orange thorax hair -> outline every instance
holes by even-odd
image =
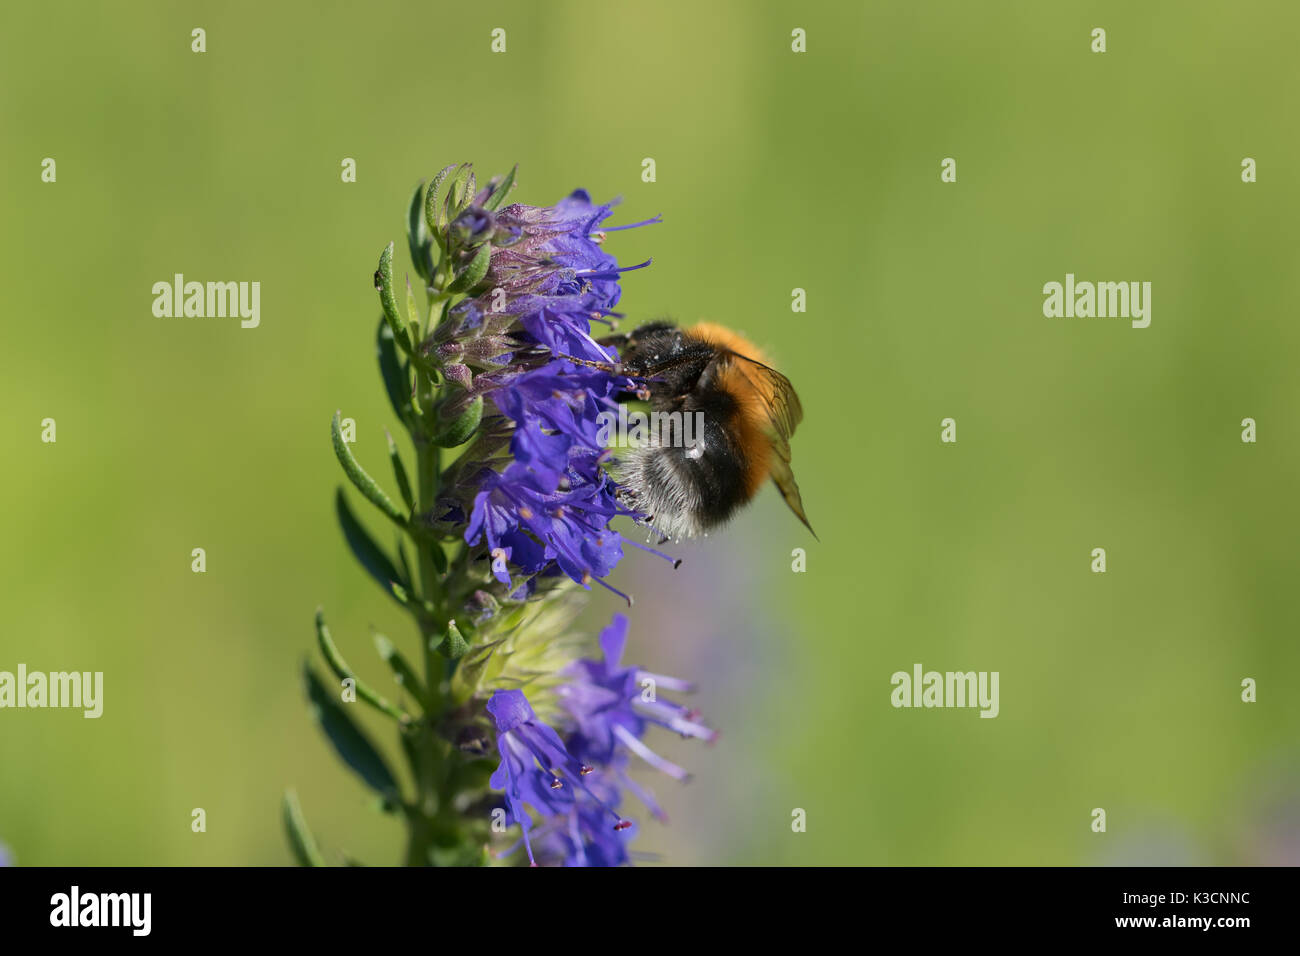
[[[745,497],[752,498],[768,476],[771,445],[767,435],[769,424],[769,410],[774,400],[772,386],[765,376],[751,374],[744,360],[726,363],[716,379],[718,388],[733,398],[738,409],[730,429],[737,439],[745,458],[743,469]],[[736,332],[715,323],[701,322],[685,330],[687,336],[735,353],[765,365],[769,364],[766,355],[754,344]]]

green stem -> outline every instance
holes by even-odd
[[[436,845],[456,841],[458,828],[450,790],[452,747],[437,733],[446,705],[450,673],[447,660],[435,650],[443,639],[448,615],[448,600],[438,570],[433,550],[443,547],[436,537],[412,534],[417,554],[421,609],[415,613],[420,633],[428,707],[418,730],[419,737],[412,753],[412,769],[417,788],[415,804],[408,808],[409,839],[406,865],[428,866],[430,850]],[[413,417],[412,437],[417,459],[414,519],[433,510],[440,474],[440,448],[431,441],[425,425],[433,411],[436,386],[432,377],[418,366],[413,369],[416,386],[415,402],[422,415]],[[430,300],[427,336],[434,326],[433,304],[451,299],[446,287],[452,279],[446,266],[448,259],[444,254],[427,288]]]
[[[438,735],[438,726],[443,717],[449,680],[447,662],[435,649],[442,641],[447,615],[447,597],[439,580],[438,565],[445,567],[445,561],[435,562],[432,551],[442,544],[431,536],[419,536],[413,540],[417,551],[420,595],[427,610],[417,615],[428,698],[428,709],[420,729],[421,738],[416,749],[418,766],[413,767],[417,782],[417,798],[411,823],[408,865],[427,865],[429,849],[439,837],[454,836],[455,824],[448,783],[450,778],[450,746]],[[440,475],[440,448],[432,442],[421,424],[417,424],[412,434],[417,456],[416,516],[426,514],[433,509]],[[422,413],[422,424],[433,411],[435,386],[430,376],[415,370],[417,404]],[[443,272],[444,256],[429,288],[432,303],[449,298],[445,288],[451,277]],[[431,307],[426,335],[432,330],[434,320]]]

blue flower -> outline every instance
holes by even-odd
[[[618,502],[617,486],[601,466],[608,454],[600,439],[599,414],[614,407],[615,395],[630,383],[607,370],[574,364],[567,357],[606,362],[617,357],[592,337],[590,323],[610,316],[621,295],[617,260],[602,249],[601,223],[611,214],[612,204],[597,205],[580,189],[551,207],[509,205],[489,216],[471,207],[457,219],[465,235],[480,235],[491,229],[493,248],[483,293],[455,306],[426,352],[453,362],[465,386],[486,397],[498,418],[485,422],[484,429],[496,434],[495,420],[509,423],[510,460],[461,469],[467,480],[459,508],[467,517],[463,538],[471,545],[485,543],[494,577],[514,595],[528,595],[536,577],[563,574],[587,588],[593,580],[601,584],[622,557],[622,538],[608,526],[614,516],[636,514]],[[449,501],[444,514],[453,515],[456,504]],[[517,582],[511,572],[522,572],[523,580]],[[512,341],[516,351],[501,351]],[[474,378],[469,366],[481,369]]]
[[[520,824],[529,859],[559,860],[568,865],[620,865],[630,861],[627,845],[635,834],[634,824],[621,818],[616,810],[625,793],[631,793],[664,823],[666,816],[651,792],[631,778],[626,767],[632,754],[681,781],[689,777],[684,770],[656,755],[640,740],[650,725],[657,724],[679,733],[712,741],[717,734],[698,722],[697,716],[679,705],[658,699],[657,688],[691,690],[689,683],[621,665],[628,628],[628,618],[617,614],[600,636],[602,659],[578,659],[562,672],[569,680],[555,690],[568,720],[564,736],[537,720],[524,694],[517,690],[497,690],[486,705],[497,726],[501,762],[490,781],[493,789],[504,790],[508,821]],[[563,786],[562,776],[577,781],[577,786]],[[647,681],[654,681],[656,693],[649,695]],[[525,808],[530,808],[539,816],[536,824]],[[613,828],[608,824],[611,814],[619,821]]]
[[[604,475],[590,481],[570,470],[569,490],[546,490],[524,464],[514,461],[501,473],[485,471],[464,534],[466,542],[473,544],[485,537],[494,576],[509,587],[514,585],[507,562],[528,575],[543,574],[554,568],[586,587],[608,575],[622,557],[621,536],[607,526],[614,515],[630,513],[614,499],[613,483]]]
[[[477,475],[478,486],[463,538],[472,545],[485,538],[495,578],[513,587],[507,561],[527,576],[559,571],[585,587],[608,576],[622,556],[622,537],[608,526],[614,516],[635,514],[618,501],[616,485],[601,466],[607,453],[599,440],[599,416],[619,386],[611,375],[558,359],[515,376],[491,394],[493,404],[514,426],[510,441],[511,461],[501,472],[485,469]]]
[[[614,405],[613,397],[621,386],[606,372],[575,365],[560,358],[511,378],[491,394],[493,405],[516,424],[511,444],[512,457],[552,476],[552,484],[557,483],[568,464],[570,448],[601,451],[599,414]]]
[[[539,842],[541,854],[561,860],[564,866],[599,867],[620,866],[631,862],[628,846],[637,834],[637,826],[631,823],[621,829],[610,830],[603,807],[593,802],[579,800],[563,816],[552,821],[548,831]]]
[[[452,308],[452,327],[458,335],[488,327],[495,331],[512,327],[526,344],[542,346],[554,352],[600,361],[608,360],[608,354],[590,335],[590,320],[605,321],[621,297],[620,273],[649,266],[649,261],[630,267],[619,267],[616,259],[601,248],[606,230],[596,229],[611,214],[613,203],[595,205],[584,190],[578,190],[552,207],[540,207],[512,204],[498,211],[489,221],[471,209],[462,215],[464,229],[479,233],[488,228],[494,229],[493,248],[488,271],[482,285],[487,291]],[[657,217],[635,226],[658,222]]]
[[[678,679],[622,666],[621,661],[627,638],[628,619],[619,613],[599,637],[603,660],[581,659],[567,668],[572,680],[556,690],[578,729],[570,741],[570,749],[581,759],[600,764],[611,765],[620,751],[634,754],[655,768],[680,781],[690,779],[687,771],[655,753],[641,740],[650,724],[656,724],[686,737],[696,737],[712,743],[718,733],[699,722],[697,712],[658,696],[661,689],[691,691],[692,685]],[[658,806],[650,800],[643,800],[655,811]]]
[[[524,694],[517,690],[501,690],[493,694],[485,706],[495,723],[501,762],[489,781],[490,787],[504,790],[509,822],[520,824],[531,865],[536,865],[530,834],[533,824],[527,808],[531,807],[544,818],[563,818],[585,826],[594,825],[595,818],[586,805],[601,810],[600,821],[610,832],[627,830],[631,825],[583,779],[594,769],[578,761],[566,748],[556,731],[537,719]],[[615,822],[611,827],[607,818],[612,815]]]

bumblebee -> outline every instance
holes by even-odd
[[[647,399],[654,413],[682,412],[679,422],[690,416],[701,425],[684,441],[675,433],[658,434],[649,442],[619,453],[615,474],[627,505],[647,516],[648,523],[668,539],[698,536],[723,523],[755,495],[770,476],[792,512],[812,532],[792,470],[789,441],[802,417],[800,402],[789,379],[769,366],[761,351],[740,335],[717,324],[703,323],[684,329],[662,320],[640,326],[629,334],[604,337],[599,343],[619,350],[615,371],[636,381],[638,388],[619,397]]]

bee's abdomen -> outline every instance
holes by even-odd
[[[722,524],[752,496],[752,465],[725,418],[720,420],[715,409],[687,408],[682,419],[691,423],[680,433],[666,431],[660,435],[660,445],[639,448],[631,458],[623,482],[632,492],[638,509],[651,518],[652,525],[671,538],[692,537]]]
[[[725,427],[712,416],[703,413],[704,435],[697,437],[693,447],[674,447],[663,450],[682,480],[694,486],[699,502],[700,525],[706,529],[725,522],[748,498],[744,452]]]

